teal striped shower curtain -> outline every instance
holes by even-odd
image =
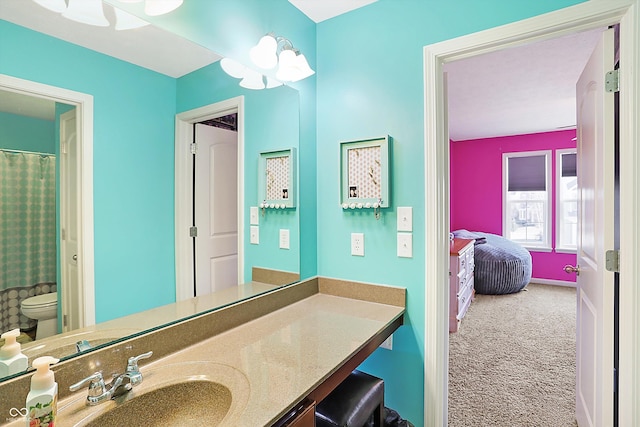
[[[25,319],[19,312],[19,303],[28,296],[34,295],[35,285],[44,283],[56,284],[56,215],[55,156],[6,151],[0,150],[0,328],[4,331],[17,327],[25,328]]]

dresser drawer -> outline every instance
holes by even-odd
[[[456,318],[459,320],[463,318],[473,298],[474,293],[473,292],[473,280],[470,280],[465,287],[463,291],[458,298],[457,302],[458,304],[458,312]]]

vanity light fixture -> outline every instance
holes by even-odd
[[[243,80],[240,81],[240,86],[248,89],[261,90],[281,86],[282,82],[264,75],[257,71],[245,66],[242,64],[230,58],[223,58],[220,62],[221,67],[229,76]]]
[[[259,42],[250,50],[250,56],[255,65],[263,69],[274,69],[277,65],[276,75],[276,79],[287,82],[293,82],[301,80],[310,76],[316,73],[310,67],[304,55],[297,49],[293,45],[291,41],[283,37],[269,33],[261,38]]]

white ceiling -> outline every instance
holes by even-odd
[[[361,7],[377,1],[378,0],[288,0],[291,3],[316,23],[329,19],[336,16]]]
[[[449,128],[451,139],[455,141],[520,134],[536,133],[571,128],[576,126],[575,85],[597,41],[602,30],[597,30],[544,41],[499,51],[445,64],[444,68],[448,75]]]

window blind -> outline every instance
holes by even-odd
[[[508,191],[546,191],[546,155],[532,155],[534,156],[508,157]]]
[[[576,177],[577,175],[576,157],[576,153],[561,154],[561,161],[562,177]]]

